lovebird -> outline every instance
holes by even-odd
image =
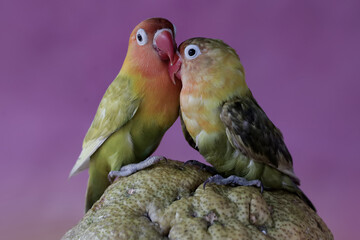
[[[154,152],[168,128],[175,122],[179,113],[179,96],[181,88],[181,81],[173,82],[168,73],[168,65],[176,52],[175,27],[170,21],[160,18],[152,18],[143,21],[135,27],[130,36],[126,57],[119,73],[107,89],[99,105],[92,123],[84,139],[80,155],[70,173],[70,177],[89,167],[89,176],[86,197],[86,212],[98,200],[109,185],[108,174],[120,170],[123,166],[133,163],[137,163],[147,158]],[[113,173],[111,176],[120,176]]]
[[[313,204],[299,188],[300,182],[294,172],[292,158],[284,142],[282,133],[271,121],[256,101],[246,83],[244,69],[235,50],[221,40],[204,38],[193,38],[183,42],[179,47],[177,55],[174,55],[173,65],[169,66],[170,75],[174,79],[182,79],[182,89],[180,95],[180,117],[185,138],[193,148],[197,149],[201,154],[221,175],[216,175],[205,181],[220,184],[255,185],[267,189],[283,189],[295,193],[312,208],[316,211]]]

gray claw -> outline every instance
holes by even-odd
[[[130,175],[136,172],[146,168],[162,160],[166,159],[165,157],[161,156],[151,156],[153,157],[149,157],[143,161],[133,164],[129,164],[125,166],[124,166],[118,171],[110,171],[108,175],[109,182],[111,183],[113,182],[112,180],[115,176],[115,178],[120,177],[125,177]]]
[[[211,177],[210,177],[204,182],[203,187],[205,189],[206,184],[210,183],[214,183],[218,185],[229,185],[248,186],[255,186],[260,187],[260,190],[262,194],[264,189],[262,182],[259,180],[247,180],[244,178],[233,175],[229,176],[230,177],[225,178],[218,174]]]

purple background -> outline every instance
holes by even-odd
[[[170,19],[177,27],[177,43],[194,36],[220,38],[236,49],[245,67],[248,84],[257,100],[277,126],[281,129],[294,160],[295,171],[302,181],[302,188],[316,206],[320,215],[332,231],[336,239],[353,239],[358,236],[359,190],[359,116],[360,1],[355,1],[256,1],[202,1],[180,1],[176,3],[166,0],[148,3],[144,1],[91,1],[87,0],[69,1],[18,1],[2,0],[0,4],[0,102],[1,204],[0,231],[2,239],[59,239],[68,229],[79,221],[83,214],[87,175],[86,171],[68,181],[68,174],[80,152],[82,140],[91,122],[99,102],[107,87],[119,71],[126,53],[129,34],[135,25],[148,17],[161,16]],[[166,135],[156,153],[175,159],[202,159],[185,141],[180,130],[180,125],[177,121]]]

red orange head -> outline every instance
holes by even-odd
[[[153,70],[161,66],[162,67],[167,66],[174,57],[177,48],[175,40],[175,26],[169,21],[162,18],[151,18],[143,21],[135,27],[130,36],[127,56],[125,62],[129,62],[129,66],[135,71],[140,70],[150,76],[157,73]]]

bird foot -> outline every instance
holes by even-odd
[[[212,175],[217,174],[219,173],[215,170],[216,169],[210,166],[200,162],[201,161],[193,160],[189,160],[185,162],[184,161],[184,165],[188,165],[188,164],[200,167],[200,168],[205,170],[212,174]]]
[[[209,183],[214,183],[218,185],[226,185],[251,186],[255,186],[260,187],[260,190],[262,194],[264,188],[262,182],[259,180],[247,180],[244,178],[233,175],[229,176],[230,177],[225,178],[218,174],[208,178],[205,182],[204,181],[203,187],[205,190],[205,186]]]
[[[146,168],[160,161],[161,160],[166,160],[166,158],[162,156],[152,156],[138,163],[130,164],[127,165],[122,167],[119,171],[110,171],[108,175],[108,179],[110,183],[112,183],[114,178],[114,180],[119,177],[125,177],[130,175],[136,172]]]

